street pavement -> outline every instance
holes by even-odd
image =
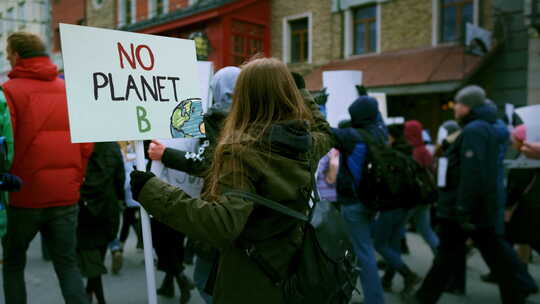
[[[104,278],[105,293],[108,304],[142,304],[147,303],[143,252],[135,249],[134,233],[132,233],[125,247],[124,266],[119,275],[108,274]],[[59,304],[63,302],[57,280],[51,264],[42,260],[41,255],[39,235],[32,243],[28,252],[28,264],[26,270],[26,279],[29,304]],[[480,282],[480,275],[487,273],[487,268],[477,252],[468,261],[468,295],[463,297],[444,295],[439,304],[459,304],[466,303],[485,304],[500,303],[496,286]],[[429,249],[421,239],[413,233],[408,235],[409,244],[412,254],[405,257],[406,261],[412,269],[420,274],[425,275],[431,264],[433,257]],[[397,294],[402,287],[401,277],[396,276],[394,287],[395,293],[386,293],[386,303],[401,303]],[[536,281],[540,283],[540,263],[530,265],[530,271]],[[179,303],[179,292],[177,288],[175,299],[168,299],[158,296],[158,303],[163,304]],[[191,304],[200,304],[204,303],[196,291],[193,290]],[[531,302],[540,304],[540,295],[536,295],[530,298]],[[163,277],[163,273],[157,272],[157,282],[158,286]],[[355,294],[353,302],[358,304],[361,300],[361,296]],[[0,303],[4,303],[3,298],[3,289],[0,283]],[[191,278],[193,268],[188,266],[187,273]],[[109,254],[106,264],[110,267],[111,260]],[[540,258],[536,259],[540,262]]]

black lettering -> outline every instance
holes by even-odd
[[[180,78],[178,77],[169,77],[166,79],[171,80],[171,81],[173,85],[173,89],[174,93],[175,101],[178,102],[177,90],[176,81],[180,80]]]
[[[142,101],[142,98],[137,87],[133,77],[134,76],[130,75],[128,77],[126,93],[125,98],[125,100],[129,100],[130,91],[133,90],[134,90],[137,95],[139,99],[139,101]]]
[[[98,96],[98,89],[106,87],[108,85],[108,81],[107,77],[104,73],[99,72],[93,73],[94,92],[94,97],[97,102]],[[101,84],[99,84],[98,80],[98,76],[100,76],[102,77],[103,83]]]
[[[164,87],[166,86],[161,85],[161,81],[166,79],[166,77],[162,76],[159,76],[155,77],[157,80],[157,84],[159,97],[159,101],[163,102],[167,102],[170,100],[168,99],[163,98],[162,93],[162,89],[166,88]]]
[[[125,100],[125,97],[117,97],[115,96],[114,87],[112,79],[112,73],[108,73],[108,76],[110,85],[111,99],[114,101],[121,101]]]
[[[158,99],[156,87],[156,80],[154,76],[153,79],[153,90],[152,88],[144,77],[145,76],[141,76],[141,80],[143,93],[143,100],[146,101],[147,101],[147,97],[146,93],[147,89],[153,99],[153,100],[157,101]]]

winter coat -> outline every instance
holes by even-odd
[[[445,187],[441,189],[437,207],[438,215],[443,218],[448,218],[452,219],[457,217],[468,216],[473,224],[486,227],[491,227],[495,225],[497,206],[497,181],[498,177],[499,140],[494,125],[496,121],[496,113],[494,109],[487,105],[473,108],[470,113],[463,121],[464,128],[459,136],[446,153],[448,159],[447,182]]]
[[[77,232],[79,249],[96,249],[105,246],[116,237],[118,231],[120,218],[120,201],[123,201],[125,197],[124,187],[125,177],[123,158],[119,146],[116,142],[103,142],[95,144],[93,153],[89,161],[84,182],[81,188],[81,198],[79,202],[80,211]]]
[[[506,199],[505,174],[504,160],[510,143],[510,133],[507,127],[502,120],[498,119],[494,125],[499,145],[498,164],[498,198],[497,200],[500,208],[504,208],[506,204]]]
[[[417,163],[424,168],[434,169],[434,162],[432,154],[427,149],[422,136],[423,128],[422,124],[419,122],[414,120],[412,121],[407,121],[405,124],[404,133],[406,138],[408,142],[413,148],[413,152],[412,156]]]
[[[165,183],[157,178],[151,178],[142,189],[139,200],[148,212],[160,221],[186,234],[188,237],[205,241],[220,249],[221,253],[213,294],[215,303],[248,303],[275,304],[284,303],[282,291],[277,287],[272,282],[238,245],[238,240],[248,240],[251,244],[255,243],[260,256],[276,271],[285,278],[293,257],[301,245],[303,235],[300,224],[295,220],[246,200],[233,197],[220,196],[217,201],[211,201],[208,197],[192,198],[181,190]],[[293,121],[276,124],[264,135],[261,144],[245,146],[244,141],[252,140],[248,136],[240,142],[226,146],[219,181],[222,193],[232,186],[232,180],[242,181],[245,187],[237,190],[252,192],[285,205],[305,214],[308,209],[308,200],[312,187],[312,179],[319,159],[327,153],[333,144],[329,126],[320,113],[312,98],[308,101],[316,121],[311,127],[302,122]],[[242,162],[243,171],[239,171],[231,166],[232,157]],[[233,150],[239,154],[232,155]]]
[[[332,129],[335,141],[335,148],[340,151],[340,162],[339,166],[336,186],[338,202],[345,204],[352,204],[360,202],[356,195],[355,180],[348,167],[347,160],[357,145],[360,145],[362,151],[364,160],[367,155],[367,147],[361,135],[356,129],[361,129],[367,131],[374,139],[386,143],[388,134],[386,128],[382,122],[382,119],[378,109],[377,101],[370,97],[362,96],[348,109],[351,117],[352,128]]]
[[[512,169],[509,171],[508,184],[508,207],[516,207],[510,221],[507,226],[507,233],[508,237],[513,243],[524,244],[536,244],[540,243],[540,235],[538,232],[540,229],[540,169]]]
[[[70,140],[66,95],[64,81],[57,77],[57,68],[48,57],[36,57],[25,59],[19,59],[16,65],[9,74],[10,80],[2,85],[8,102],[11,116],[14,139],[14,158],[11,173],[20,177],[23,181],[21,192],[14,192],[10,194],[10,204],[15,207],[30,208],[42,208],[72,205],[77,203],[79,199],[79,188],[82,183],[87,161],[92,151],[92,144],[72,144]]]

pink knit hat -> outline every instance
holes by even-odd
[[[518,126],[513,130],[512,135],[515,139],[521,142],[522,142],[526,141],[527,137],[526,132],[526,125],[523,124]]]

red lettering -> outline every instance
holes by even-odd
[[[153,53],[150,48],[146,45],[138,45],[136,49],[136,57],[139,64],[143,69],[147,71],[152,70],[154,66],[155,60]],[[141,50],[146,48],[150,62],[148,66],[144,64],[142,60],[141,59]]]
[[[123,70],[124,68],[124,63],[123,58],[125,58],[128,62],[132,69],[136,69],[136,65],[134,53],[134,48],[133,44],[130,44],[131,58],[129,55],[119,41],[117,44],[119,55],[120,65]],[[137,57],[139,57],[138,54],[139,52],[137,47]]]

